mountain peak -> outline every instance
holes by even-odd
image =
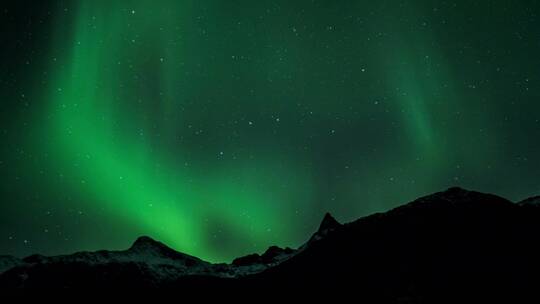
[[[337,228],[341,226],[341,224],[328,212],[327,212],[324,217],[319,227],[318,231],[320,232],[328,230],[332,230]]]
[[[440,199],[451,202],[456,203],[481,203],[486,202],[497,203],[502,203],[506,204],[511,202],[506,199],[492,194],[468,190],[458,187],[452,187],[442,192],[436,193],[428,197]]]
[[[448,190],[443,191],[443,193],[454,194],[466,194],[472,192],[470,191],[465,189],[458,186],[454,186],[447,189]]]
[[[525,205],[540,206],[540,196],[534,196],[523,200],[517,203],[520,205]]]
[[[410,210],[412,208],[451,208],[455,210],[464,208],[468,209],[473,208],[491,208],[491,206],[498,206],[512,204],[513,203],[504,198],[492,194],[473,191],[457,187],[451,187],[446,190],[421,197],[407,204],[395,208],[396,211]]]
[[[196,263],[198,264],[202,263],[206,263],[196,257],[191,256],[174,250],[166,245],[147,236],[142,236],[137,238],[133,245],[129,248],[127,252],[138,255],[158,257],[167,258],[175,260],[180,260],[188,262],[192,265]]]
[[[448,188],[448,189],[438,193],[436,193],[430,196],[437,196],[441,198],[445,198],[451,200],[462,200],[481,193],[469,190],[456,186]]]
[[[173,256],[184,255],[176,251],[166,245],[147,236],[142,236],[138,237],[131,247],[128,250],[128,252],[135,253],[142,253],[158,255],[163,256],[167,256],[171,257]]]
[[[142,237],[138,237],[131,247],[130,249],[131,251],[136,250],[143,249],[156,248],[160,248],[160,249],[165,247],[168,248],[167,246],[162,243],[155,240],[147,236],[140,236]]]

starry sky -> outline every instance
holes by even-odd
[[[125,249],[140,235],[150,235],[176,249],[212,261],[229,261],[236,256],[264,250],[270,245],[297,247],[308,238],[328,210],[342,222],[389,209],[420,196],[456,185],[501,195],[516,200],[540,193],[540,5],[535,1],[343,1],[339,0],[259,1],[178,0],[138,1],[75,0],[71,1],[3,1],[0,5],[0,143],[0,253],[23,256],[34,253],[59,254],[82,250]]]

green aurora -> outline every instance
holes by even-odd
[[[454,185],[494,192],[516,199],[539,193],[540,145],[532,137],[539,135],[538,110],[539,69],[540,31],[537,18],[538,5],[503,1],[492,3],[412,1],[377,1],[164,1],[81,1],[55,2],[43,8],[47,21],[39,30],[47,36],[34,60],[40,64],[23,77],[28,82],[3,91],[3,98],[32,100],[23,115],[10,115],[3,125],[4,140],[11,148],[0,149],[3,199],[15,202],[2,204],[1,252],[22,255],[38,252],[52,254],[83,250],[126,248],[138,235],[151,235],[178,250],[212,261],[228,261],[238,255],[262,251],[271,244],[296,247],[307,239],[327,210],[345,221],[390,208],[416,197]],[[16,137],[13,133],[22,123],[25,127]],[[524,26],[513,19],[536,24]]]

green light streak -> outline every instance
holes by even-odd
[[[286,196],[284,191],[271,194],[261,188],[261,184],[266,183],[268,189],[277,188],[283,178],[295,169],[293,164],[280,171],[270,164],[275,160],[263,159],[256,163],[240,163],[232,168],[192,168],[184,165],[183,156],[167,151],[168,143],[175,141],[174,122],[180,119],[174,111],[184,102],[183,97],[189,86],[178,67],[182,61],[183,42],[171,44],[170,32],[186,12],[187,5],[171,2],[175,10],[155,8],[153,4],[141,2],[127,10],[125,3],[101,5],[83,1],[79,9],[65,71],[58,73],[52,96],[50,134],[59,141],[57,157],[64,166],[71,168],[70,177],[80,181],[79,187],[95,196],[96,201],[107,204],[107,208],[132,224],[181,251],[214,261],[230,258],[230,253],[219,252],[209,244],[209,236],[204,226],[209,217],[217,217],[235,231],[248,231],[245,252],[250,251],[253,245],[262,247],[282,242],[287,231],[279,221],[282,206],[299,197]],[[155,112],[165,145],[157,146],[144,135],[154,131],[154,124],[138,111],[140,99],[146,99],[144,106],[159,109]],[[151,72],[145,86],[129,83],[133,68]],[[308,177],[301,177],[296,183],[309,194]],[[144,44],[154,46],[146,49],[136,46],[144,39]],[[137,12],[160,10],[146,15]],[[254,168],[263,168],[259,174]]]

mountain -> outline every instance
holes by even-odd
[[[338,229],[342,228],[342,226],[330,213],[326,213],[320,225],[319,224],[319,229],[314,233],[307,243],[302,246],[301,249],[303,249],[314,242],[316,242],[324,238],[329,234]]]
[[[276,264],[289,258],[297,251],[288,247],[284,249],[276,246],[270,246],[262,255],[256,254],[252,254],[237,258],[233,260],[232,264],[236,266],[246,266],[261,265],[263,266]]]
[[[212,264],[191,256],[176,252],[163,244],[146,237],[139,238],[129,250],[86,252],[56,257],[33,256],[14,263],[13,267],[0,275],[0,286],[15,288],[89,288],[113,286],[117,288],[150,287],[166,287],[185,292],[203,291],[225,291],[227,295],[242,294],[249,290],[271,295],[291,293],[306,296],[342,295],[360,301],[387,303],[428,303],[499,300],[518,302],[539,298],[537,288],[540,284],[540,209],[527,204],[515,203],[498,196],[455,188],[423,197],[384,213],[378,213],[342,225],[329,214],[325,215],[320,227],[308,241],[297,249],[271,247],[261,255],[255,254],[236,259],[230,264]]]
[[[10,269],[23,263],[23,261],[15,257],[7,255],[0,255],[0,273]]]
[[[539,206],[540,206],[540,196],[536,196],[525,199],[519,202],[517,203],[521,205]]]
[[[317,232],[320,233],[325,233],[326,231],[333,230],[337,229],[341,227],[341,225],[330,213],[326,213],[321,223]]]
[[[451,298],[461,301],[475,295],[481,298],[512,299],[534,295],[540,280],[540,251],[538,247],[540,239],[540,212],[526,208],[500,197],[452,187],[446,191],[427,196],[382,214],[375,214],[344,225],[344,227],[279,265],[262,273],[252,275],[247,283],[257,286],[269,286],[276,289],[286,289],[292,286],[305,292],[325,294],[327,290],[344,294],[361,293],[363,298],[376,299],[385,302],[426,302],[435,303]],[[303,282],[300,286],[295,282]]]

